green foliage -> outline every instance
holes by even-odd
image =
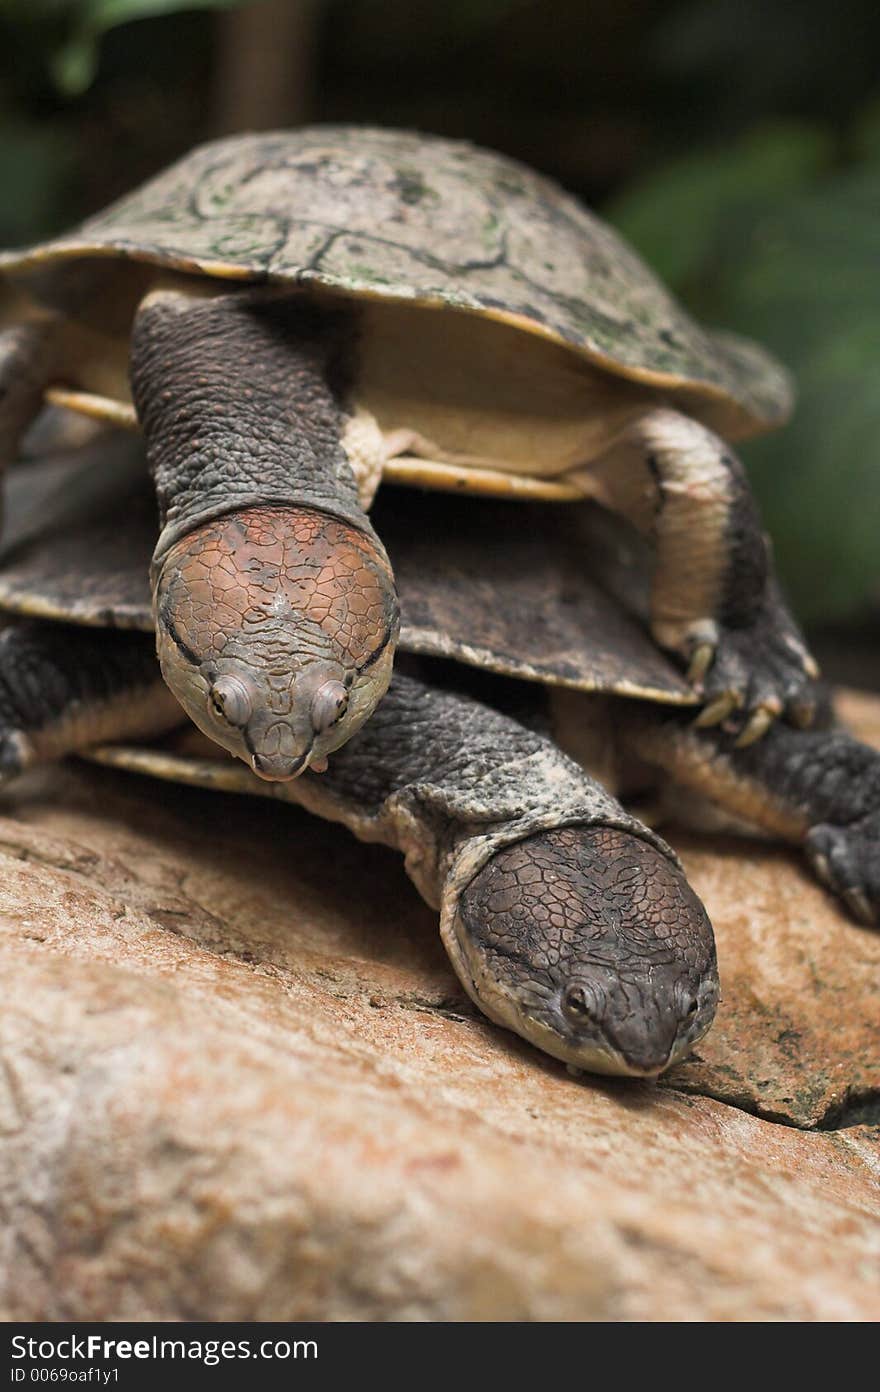
[[[101,38],[111,29],[132,21],[191,10],[236,8],[249,0],[0,0],[0,16],[18,29],[20,34],[31,31],[31,45],[41,49],[49,73],[58,91],[66,97],[78,96],[91,85],[97,70]]]
[[[651,175],[609,211],[619,227],[703,318],[749,333],[771,348],[794,370],[800,395],[796,415],[786,430],[748,447],[747,454],[784,579],[801,616],[813,624],[851,618],[880,593],[880,112],[874,111],[859,123],[856,144],[864,159],[845,169],[829,168],[830,144],[811,127],[759,131],[713,154],[684,160]]]
[[[72,153],[60,130],[8,118],[3,121],[3,131],[0,143],[0,189],[15,191],[13,196],[5,196],[0,202],[0,246],[20,244],[30,239],[35,228],[52,226],[62,217],[73,171]]]
[[[650,39],[655,66],[667,79],[677,81],[690,97],[698,96],[715,131],[743,127],[763,112],[808,111],[832,124],[847,121],[877,83],[877,44],[880,33],[880,10],[874,0],[793,0],[675,0],[658,6],[658,21]]]
[[[853,143],[857,154],[863,158],[880,160],[880,97],[868,104],[856,126]]]
[[[797,123],[780,123],[756,130],[724,150],[704,150],[675,161],[644,177],[613,205],[611,217],[634,244],[646,252],[653,268],[666,282],[684,293],[699,293],[710,263],[741,241],[764,211],[807,187],[830,164],[833,146],[828,134],[819,128]]]

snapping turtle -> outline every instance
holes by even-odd
[[[750,748],[736,748],[736,731],[693,728],[694,691],[647,635],[632,537],[610,534],[594,506],[536,509],[536,529],[523,529],[518,504],[478,500],[469,505],[397,489],[386,489],[376,508],[402,592],[401,657],[387,695],[370,722],[337,754],[329,771],[285,783],[262,782],[193,729],[180,734],[182,712],[162,681],[148,632],[152,622],[145,566],[155,531],[155,510],[135,446],[118,438],[76,460],[46,461],[14,469],[10,480],[11,534],[0,560],[0,606],[16,618],[0,637],[0,767],[8,778],[32,763],[87,749],[106,763],[209,787],[281,797],[404,852],[408,871],[427,901],[440,908],[442,938],[465,989],[489,1017],[572,1065],[606,1073],[653,1076],[682,1056],[710,1025],[718,996],[712,927],[668,845],[627,811],[585,766],[601,771],[605,783],[624,785],[632,772],[672,779],[781,838],[803,845],[817,872],[861,918],[874,922],[880,903],[880,756],[840,731],[776,726]],[[564,738],[581,763],[564,754],[549,734]],[[485,528],[502,544],[486,553]]]
[[[782,712],[801,725],[812,719],[814,664],[772,581],[766,543],[742,467],[725,442],[773,426],[785,418],[791,401],[786,375],[764,352],[737,337],[699,329],[615,234],[552,183],[508,159],[456,142],[411,133],[344,127],[240,136],[205,145],[71,234],[0,259],[0,463],[44,399],[142,430],[161,509],[151,572],[159,658],[167,684],[202,731],[267,779],[283,780],[324,762],[367,718],[389,684],[399,612],[388,558],[365,512],[380,478],[429,488],[534,500],[594,499],[633,522],[655,547],[649,625],[656,641],[681,660],[703,705],[702,726],[736,718],[742,746],[759,739]]]

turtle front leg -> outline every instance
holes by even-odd
[[[321,308],[303,296],[253,290],[210,296],[177,283],[150,292],[138,311],[132,334],[131,384],[158,496],[163,527],[152,565],[158,653],[164,677],[195,725],[266,779],[284,781],[325,762],[371,714],[389,683],[399,623],[396,594],[389,560],[362,507],[347,445],[350,420],[344,404],[354,329],[349,313]]]
[[[656,562],[651,595],[651,630],[658,644],[680,656],[705,703],[697,724],[705,728],[734,717],[742,747],[758,740],[781,714],[797,725],[810,723],[814,705],[812,683],[819,673],[773,576],[769,544],[742,464],[730,448],[709,429],[679,412],[660,408],[639,419],[594,468],[602,498],[654,541]]]
[[[0,631],[0,781],[7,781],[34,765],[48,762],[107,740],[135,739],[166,732],[182,722],[180,708],[161,679],[151,636],[137,632],[95,630],[72,625],[27,622]]]
[[[802,848],[817,877],[838,896],[857,919],[868,924],[880,924],[880,753],[828,722],[825,727],[799,731],[778,723],[754,747],[740,748],[731,732],[694,729],[680,713],[665,716],[659,709],[619,703],[619,727],[626,742],[645,761],[665,770],[674,780],[777,837]]]

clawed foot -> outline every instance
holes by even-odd
[[[805,840],[806,855],[817,878],[843,901],[857,920],[872,926],[880,923],[880,815],[872,814],[848,826],[818,825],[811,829]]]
[[[689,639],[688,677],[705,703],[695,723],[700,729],[720,725],[736,736],[735,746],[741,749],[758,741],[781,715],[798,727],[808,727],[814,720],[817,702],[815,682],[819,671],[795,628],[781,624],[775,611],[740,629],[707,624]]]

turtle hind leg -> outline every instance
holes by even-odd
[[[15,458],[21,438],[42,407],[45,390],[51,378],[55,357],[53,345],[54,321],[45,317],[0,327],[0,469],[4,468]]]
[[[0,781],[7,781],[33,765],[48,762],[104,740],[134,738],[165,732],[181,722],[184,715],[162,681],[151,636],[137,632],[96,630],[73,625],[26,622],[0,632]]]
[[[788,842],[802,848],[816,876],[843,901],[857,919],[868,924],[880,924],[880,753],[827,722],[824,728],[794,729],[781,723],[773,727],[758,744],[739,748],[735,732],[696,729],[682,713],[664,714],[659,708],[620,702],[618,727],[627,746],[646,762],[665,771],[681,785],[709,798],[713,803]]]
[[[699,721],[707,727],[733,718],[743,745],[756,741],[784,713],[793,724],[810,723],[817,668],[781,595],[772,571],[769,547],[743,465],[729,447],[708,428],[678,411],[662,408],[647,413],[628,428],[608,454],[591,467],[602,499],[653,540],[656,560],[650,603],[651,630],[657,642],[681,658],[705,705]]]

